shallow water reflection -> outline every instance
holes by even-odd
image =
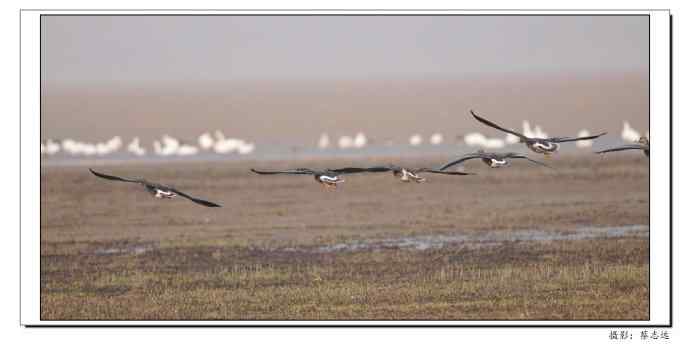
[[[597,238],[638,237],[647,237],[649,233],[649,225],[629,225],[613,227],[584,227],[566,231],[544,230],[511,230],[474,232],[465,234],[403,237],[399,238],[365,240],[340,243],[317,247],[313,251],[323,253],[346,251],[346,252],[385,249],[398,249],[421,250],[436,249],[448,246],[461,246],[474,248],[499,245],[505,242],[538,241],[579,240]],[[296,247],[288,250],[298,250]]]

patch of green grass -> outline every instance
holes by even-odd
[[[133,256],[111,256],[98,259],[105,262],[106,270],[74,270],[61,278],[55,265],[46,265],[43,272],[53,272],[42,288],[41,313],[43,319],[304,319],[312,320],[379,319],[646,319],[649,313],[647,285],[649,270],[644,257],[621,256],[627,252],[621,248],[638,248],[640,253],[646,253],[646,240],[631,239],[624,242],[609,240],[597,245],[590,241],[534,245],[516,245],[494,249],[459,250],[449,249],[426,252],[399,250],[320,254],[260,252],[247,249],[194,248],[184,247],[159,249],[157,254]],[[569,252],[584,251],[590,259],[579,262],[570,261]],[[74,260],[88,262],[94,258],[75,256]]]

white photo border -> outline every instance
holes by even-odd
[[[20,323],[26,326],[73,326],[78,325],[101,326],[300,326],[419,326],[482,327],[486,326],[533,327],[670,327],[672,322],[671,257],[671,158],[671,129],[670,30],[671,13],[666,10],[608,10],[602,11],[556,10],[552,11],[534,10],[527,11],[515,10],[417,10],[411,11],[389,10],[226,10],[112,10],[21,10],[20,15],[20,167],[21,171],[20,186]],[[40,85],[40,16],[45,15],[160,15],[245,15],[298,14],[321,15],[413,15],[638,15],[649,16],[649,70],[650,105],[649,130],[655,142],[650,158],[650,319],[646,321],[599,320],[595,321],[435,321],[210,321],[40,321]]]

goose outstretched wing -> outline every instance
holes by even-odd
[[[97,172],[92,169],[89,168],[89,171],[96,176],[105,179],[124,182],[137,183],[146,183],[146,181],[142,179],[131,179],[114,176],[101,173]]]
[[[631,144],[629,145],[625,145],[621,146],[598,151],[595,153],[600,154],[610,152],[622,151],[627,150],[633,150],[637,149],[642,150],[648,150],[648,147],[641,145],[635,144]]]
[[[486,119],[481,117],[478,115],[472,110],[470,110],[471,113],[475,119],[482,123],[486,125],[502,131],[519,137],[523,139],[529,139],[529,138],[522,134],[515,131],[504,128]]]
[[[275,171],[265,171],[257,170],[252,168],[251,171],[255,173],[264,175],[281,174],[293,174],[308,175],[312,175],[316,172],[310,169],[302,168],[285,170]]]
[[[471,173],[452,171],[443,171],[438,169],[422,168],[414,171],[414,173],[431,173],[435,174],[454,175],[460,176],[465,175],[476,175],[475,173]]]
[[[581,137],[563,137],[549,138],[545,140],[557,143],[568,142],[584,140],[590,140],[598,138],[608,133],[604,132],[597,135]]]
[[[367,172],[381,172],[390,171],[388,170],[383,170],[384,167],[361,168],[355,167],[345,167],[347,168],[333,169],[329,169],[328,171],[339,175],[344,174],[362,173]]]
[[[490,156],[484,153],[471,153],[463,156],[456,160],[450,162],[435,170],[440,171],[446,170],[446,169],[463,162],[468,160],[480,158],[491,158]]]
[[[186,198],[198,204],[208,207],[222,207],[219,204],[205,200],[193,197],[178,190],[173,188],[170,188],[170,192],[171,191],[182,197]]]
[[[519,159],[524,159],[529,161],[535,164],[543,166],[552,169],[556,170],[556,169],[546,164],[532,159],[524,155],[515,153],[511,153],[507,155],[506,154],[506,158]]]

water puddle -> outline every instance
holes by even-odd
[[[321,253],[344,252],[389,249],[425,250],[442,248],[448,246],[478,248],[503,244],[507,242],[536,241],[581,240],[586,239],[628,237],[647,237],[649,233],[649,225],[628,225],[630,226],[606,227],[585,227],[564,231],[528,230],[513,230],[476,232],[453,235],[443,235],[421,236],[381,239],[364,240],[333,244],[314,248],[307,251]],[[285,248],[289,251],[299,251],[299,248]]]
[[[137,244],[125,245],[113,247],[103,248],[99,248],[94,251],[94,254],[99,256],[118,255],[140,255],[156,249],[156,245],[152,243],[139,243]]]
[[[600,238],[645,237],[649,236],[649,225],[629,225],[627,226],[605,227],[583,227],[570,230],[509,230],[477,231],[447,235],[433,235],[359,240],[314,247],[286,247],[277,249],[278,251],[293,252],[326,253],[349,252],[393,249],[416,250],[420,251],[450,247],[458,247],[474,249],[500,245],[513,242],[548,241],[579,240]],[[151,242],[149,243],[125,243],[96,249],[93,253],[99,256],[124,255],[140,255],[157,249],[159,244]]]

